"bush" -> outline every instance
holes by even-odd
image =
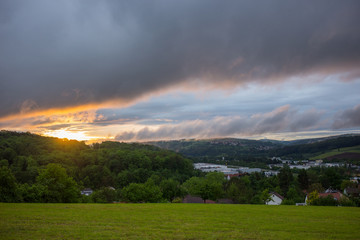
[[[322,197],[315,199],[312,205],[319,206],[336,206],[340,203],[338,201],[334,199],[331,195],[326,196],[328,197]]]
[[[182,203],[182,199],[179,197],[175,198],[174,198],[172,202],[173,203]]]
[[[90,196],[86,195],[82,195],[81,198],[81,202],[84,203],[93,203],[93,200],[91,194]]]
[[[151,203],[160,202],[162,199],[162,193],[159,187],[155,185],[153,181],[150,179],[144,184],[136,183],[132,183],[126,187],[123,188],[121,192],[122,198],[124,200],[130,202],[140,203],[141,202],[153,202]]]
[[[354,202],[349,199],[345,197],[344,197],[342,198],[341,198],[339,202],[340,206],[352,207],[356,207],[356,206],[355,202]]]
[[[91,196],[92,201],[96,203],[111,203],[117,200],[116,197],[116,191],[113,189],[109,187],[106,187],[94,192]]]
[[[22,185],[20,185],[19,189],[22,197],[22,201],[25,202],[37,203],[42,201],[41,196],[42,192],[44,191],[44,187],[40,185],[35,184],[31,185],[29,185],[26,183]]]

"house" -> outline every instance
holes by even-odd
[[[93,193],[93,190],[89,188],[86,188],[82,190],[81,193],[83,195],[89,196],[90,195]]]
[[[229,173],[224,173],[226,181],[227,180],[229,180],[234,177],[235,177],[239,178],[248,174],[244,173],[241,173],[227,172]]]
[[[338,192],[319,193],[319,196],[320,198],[329,196],[329,195],[333,197],[333,199],[338,201],[339,200],[340,200],[343,195],[342,193],[341,195],[341,193],[337,191]]]
[[[339,201],[343,196],[344,195],[340,192],[336,190],[333,190],[331,188],[327,189],[324,193],[319,193],[319,198],[324,198],[330,196],[332,196],[334,200]],[[309,194],[307,194],[305,199],[305,203],[307,203],[308,198]]]
[[[279,171],[274,171],[268,170],[270,171],[265,171],[264,173],[266,177],[268,177],[275,176],[279,174]]]
[[[229,180],[234,177],[240,177],[240,174],[238,173],[225,173],[224,176],[225,174],[225,179],[228,180]]]
[[[266,202],[267,205],[280,205],[284,199],[284,197],[279,194],[275,192],[270,192],[270,196],[271,200]]]
[[[239,172],[244,174],[246,174],[244,173],[249,174],[257,172],[260,173],[262,172],[260,168],[255,168],[241,167],[243,168],[239,168]]]
[[[350,180],[350,181],[355,183],[359,183],[360,177],[352,177]]]
[[[360,195],[360,184],[357,188],[353,188],[349,187],[344,189],[344,194],[350,197],[359,197]]]

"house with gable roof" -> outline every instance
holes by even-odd
[[[265,203],[268,205],[280,205],[284,199],[285,198],[276,192],[270,192],[270,196],[271,200]]]

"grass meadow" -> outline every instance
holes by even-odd
[[[0,203],[0,239],[7,239],[302,239],[360,239],[360,208],[329,207],[291,206],[241,205],[202,204],[12,204]]]
[[[338,149],[334,149],[325,153],[318,155],[314,157],[311,157],[308,159],[313,160],[322,159],[333,156],[344,153],[360,153],[360,146],[353,146],[355,147],[342,148]]]

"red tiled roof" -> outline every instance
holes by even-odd
[[[326,197],[330,195],[333,196],[334,199],[339,200],[340,200],[340,199],[342,196],[343,195],[339,192],[335,192],[333,193],[319,193],[319,197]]]
[[[236,174],[226,174],[226,176],[231,178],[234,177],[238,177],[241,175],[238,173]]]

